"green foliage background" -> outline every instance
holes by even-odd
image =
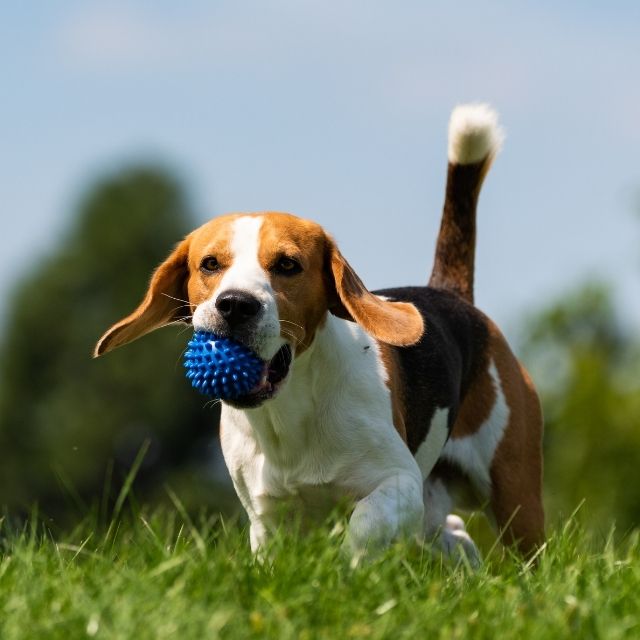
[[[640,344],[634,334],[624,328],[612,302],[612,291],[606,284],[593,282],[578,288],[534,314],[528,321],[521,355],[531,369],[543,401],[545,416],[545,477],[547,510],[552,520],[568,513],[584,499],[584,517],[592,527],[606,532],[614,521],[622,532],[639,525],[640,520]]]
[[[179,358],[188,334],[177,329],[161,331],[96,361],[91,356],[96,341],[109,325],[131,312],[144,294],[151,271],[195,224],[180,185],[168,172],[156,168],[136,167],[100,180],[81,201],[72,225],[53,254],[33,262],[32,270],[16,286],[0,350],[0,502],[12,512],[25,512],[36,500],[44,511],[66,520],[85,508],[110,485],[115,492],[143,442],[150,441],[149,449],[138,479],[141,495],[148,498],[161,493],[164,481],[192,487],[187,494],[203,504],[214,491],[199,493],[207,458],[215,453],[216,407],[203,409],[204,402],[186,386]],[[215,490],[216,484],[209,479],[209,489]]]
[[[16,286],[0,348],[0,504],[11,514],[26,513],[36,501],[43,512],[67,524],[100,499],[107,507],[142,444],[150,443],[137,479],[136,494],[144,501],[157,502],[165,496],[165,484],[172,486],[189,509],[202,504],[229,511],[236,505],[220,470],[221,461],[217,444],[217,406],[207,404],[185,384],[179,360],[189,329],[167,328],[96,361],[89,357],[96,340],[109,325],[130,312],[139,302],[152,270],[196,223],[178,181],[167,171],[151,167],[135,167],[100,179],[79,203],[70,228],[51,256],[34,260],[31,270]],[[570,514],[583,499],[582,516],[590,527],[607,531],[614,520],[622,532],[638,525],[640,518],[640,347],[638,335],[624,328],[607,284],[590,282],[544,304],[522,321],[520,345],[513,345],[531,371],[542,396],[546,420],[545,448],[547,509],[550,522]]]

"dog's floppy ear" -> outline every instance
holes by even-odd
[[[331,238],[327,238],[326,267],[329,283],[329,311],[336,316],[357,322],[371,335],[382,342],[397,346],[406,346],[414,344],[420,340],[424,330],[423,318],[415,306],[410,303],[388,301],[369,292],[360,279],[339,251],[335,243]]]
[[[190,311],[183,301],[186,297],[186,284],[188,273],[188,255],[190,238],[188,237],[179,243],[171,254],[155,271],[152,277],[145,297],[138,307],[129,315],[114,325],[101,337],[96,346],[93,355],[97,357],[120,346],[130,342],[156,329],[188,316]]]

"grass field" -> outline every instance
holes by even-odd
[[[62,538],[53,538],[35,516],[25,528],[14,530],[5,522],[0,529],[0,638],[121,638],[335,638],[640,638],[640,542],[637,534],[620,541],[590,538],[574,520],[551,535],[536,569],[494,547],[481,570],[474,572],[463,565],[448,566],[417,545],[397,545],[376,560],[354,569],[340,553],[340,526],[328,527],[305,536],[283,535],[274,540],[269,563],[259,564],[250,555],[246,533],[240,525],[226,523],[217,516],[203,517],[193,523],[180,509],[160,509],[146,516],[143,510],[101,530],[90,519]]]

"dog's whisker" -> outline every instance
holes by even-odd
[[[185,303],[186,305],[190,305],[191,303],[187,300],[182,299],[177,297],[172,296],[164,292],[161,292],[161,295],[174,300]]]
[[[219,399],[213,398],[209,400],[203,405],[203,409],[213,408],[217,405],[222,403],[223,402]]]
[[[304,327],[291,321],[283,319],[280,319],[279,322],[281,323],[285,323],[290,324],[304,331]]]
[[[178,335],[182,335],[186,332],[191,330],[192,328],[190,324],[188,324],[187,326],[181,327],[178,333]]]
[[[176,311],[180,309],[189,308],[192,306],[189,304],[183,304],[185,305],[181,305],[174,308],[174,311]]]
[[[187,315],[175,320],[168,322],[166,326],[174,325],[179,324],[185,324],[185,321],[190,320],[194,317],[191,315]]]
[[[308,348],[309,344],[303,340],[299,340],[298,336],[297,336],[291,332],[285,329],[281,329],[281,334],[289,338],[294,342],[298,342],[302,347]]]

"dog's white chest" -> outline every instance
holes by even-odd
[[[355,324],[330,317],[317,337],[312,360],[309,352],[295,362],[291,378],[286,388],[269,406],[252,412],[242,411],[223,405],[221,442],[224,455],[240,499],[251,517],[261,518],[284,508],[286,512],[297,510],[305,519],[309,516],[325,517],[338,504],[364,498],[393,470],[408,468],[418,471],[416,462],[393,426],[390,395],[384,379],[385,374],[375,342]]]
[[[323,521],[337,505],[349,502],[353,492],[339,480],[337,471],[325,459],[324,464],[312,455],[300,452],[300,457],[293,465],[272,464],[260,450],[259,445],[255,440],[238,431],[225,430],[222,436],[225,457],[240,499],[250,516],[274,523],[284,520],[297,520],[302,524]]]

